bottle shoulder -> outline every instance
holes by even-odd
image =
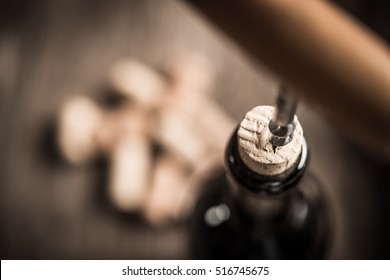
[[[328,231],[326,208],[318,181],[311,173],[304,176],[295,187],[285,194],[281,194],[284,206],[284,210],[275,215],[269,215],[267,207],[256,209],[265,213],[250,213],[240,208],[232,194],[224,169],[221,167],[215,170],[215,175],[204,182],[202,195],[200,197],[191,220],[191,239],[194,257],[201,258],[238,259],[317,259],[323,257],[326,245],[327,229]],[[257,203],[262,204],[263,200]],[[276,204],[272,201],[271,205]]]

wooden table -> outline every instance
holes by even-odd
[[[0,31],[0,252],[2,258],[33,259],[110,259],[189,258],[185,225],[171,225],[161,228],[153,228],[134,215],[120,214],[111,207],[106,198],[105,163],[100,163],[84,168],[76,168],[62,162],[55,148],[54,125],[58,109],[65,99],[76,93],[85,94],[97,99],[103,98],[106,92],[106,72],[113,62],[123,57],[135,57],[161,70],[179,50],[191,49],[204,53],[216,67],[217,75],[213,96],[238,122],[247,110],[259,104],[272,104],[276,90],[276,79],[264,68],[256,66],[230,42],[207,25],[196,13],[179,1],[132,1],[118,0],[90,1],[7,1],[3,4]],[[333,208],[335,220],[334,240],[330,258],[389,258],[390,210],[390,165],[375,160],[352,144],[310,106],[301,103],[299,116],[312,150],[312,160],[310,168],[322,181]]]

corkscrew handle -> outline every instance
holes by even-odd
[[[252,57],[265,64],[300,93],[305,100],[313,104],[356,140],[377,151],[390,157],[390,53],[385,43],[364,26],[327,1],[311,0],[226,0],[215,1],[201,0],[187,0],[202,11],[212,21],[241,45]]]

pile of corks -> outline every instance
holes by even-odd
[[[199,182],[208,170],[212,170],[212,166],[221,164],[225,145],[235,126],[233,122],[210,97],[214,79],[214,71],[208,60],[198,53],[188,52],[173,58],[170,64],[165,68],[166,76],[146,64],[131,58],[123,59],[114,64],[108,72],[108,84],[115,94],[122,96],[122,105],[111,108],[100,105],[87,96],[73,96],[62,107],[58,117],[58,143],[61,151],[66,160],[77,166],[84,165],[103,154],[109,161],[108,195],[113,205],[118,211],[128,213],[138,213],[153,225],[159,225],[174,221],[180,221],[190,214],[197,197]]]

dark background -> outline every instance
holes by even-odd
[[[64,163],[58,155],[54,143],[54,125],[58,109],[67,97],[80,92],[98,99],[105,95],[107,70],[118,58],[129,56],[135,57],[162,70],[177,51],[189,49],[204,53],[216,67],[217,75],[213,97],[238,122],[248,109],[260,104],[272,104],[276,91],[277,79],[262,66],[254,65],[240,50],[214,29],[186,4],[175,0],[159,1],[155,0],[139,1],[112,0],[98,1],[52,0],[22,1],[0,1],[0,227],[0,253],[2,259],[75,259],[188,258],[185,225],[170,225],[160,228],[152,227],[136,217],[119,214],[107,202],[105,192],[105,164],[99,163],[82,168],[76,168]],[[376,159],[356,146],[330,123],[305,104],[300,103],[299,116],[312,150],[311,169],[323,183],[335,216],[334,240],[329,257],[370,259],[390,258],[390,166]],[[390,4],[384,1],[344,1],[340,3],[385,38],[390,41]]]

